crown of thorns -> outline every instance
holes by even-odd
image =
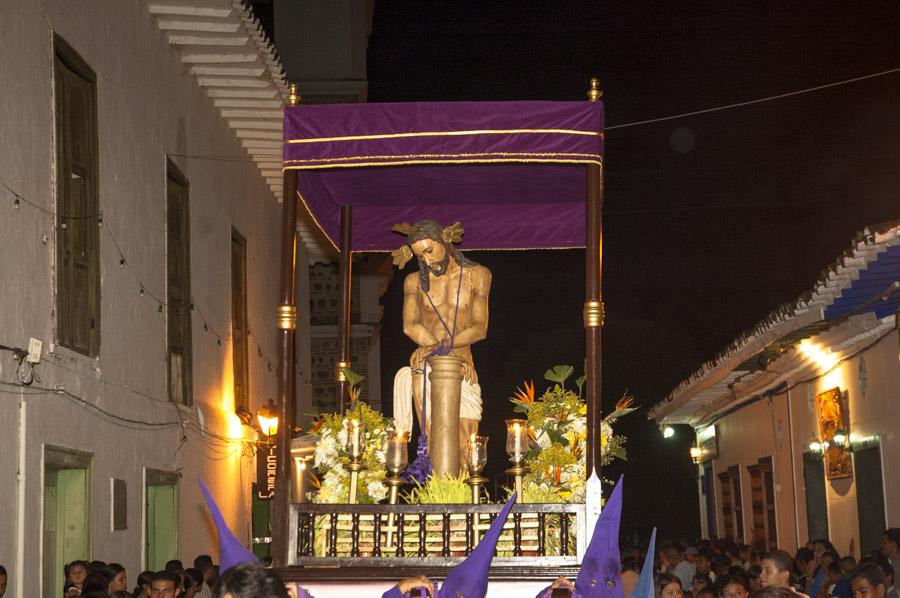
[[[447,244],[456,244],[460,243],[464,232],[460,222],[456,222],[451,225],[442,229],[441,236],[442,241]],[[407,242],[399,248],[391,252],[393,264],[402,269],[414,256],[410,246]],[[393,226],[391,231],[408,236],[420,229],[418,227],[405,222]]]

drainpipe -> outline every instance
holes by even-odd
[[[25,542],[25,506],[26,484],[26,406],[24,395],[20,395],[19,407],[18,436],[18,456],[16,483],[17,487],[16,526],[16,538],[17,558],[15,568],[16,591],[15,598],[24,598]]]
[[[799,531],[798,506],[796,471],[794,444],[794,433],[792,413],[791,392],[788,388],[786,392],[789,431],[790,464],[792,487],[792,497],[794,517],[795,533],[797,546],[798,550],[800,546],[800,535]]]

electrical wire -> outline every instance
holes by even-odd
[[[791,97],[871,79],[877,78],[900,72],[900,67],[879,72],[794,91],[721,106],[673,115],[637,121],[605,127],[605,131],[615,130],[667,121],[732,109]]]

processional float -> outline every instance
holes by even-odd
[[[397,236],[390,231],[396,223],[430,219],[445,223],[465,222],[464,250],[586,249],[586,292],[584,307],[587,432],[586,448],[587,506],[580,505],[579,555],[584,552],[585,530],[593,530],[600,509],[601,333],[604,318],[601,287],[604,116],[598,80],[593,79],[587,101],[453,102],[319,105],[302,106],[294,85],[284,112],[284,198],[282,220],[280,304],[278,308],[279,347],[278,398],[281,421],[294,422],[294,385],[292,371],[296,322],[295,270],[298,206],[303,208],[340,256],[339,351],[336,367],[336,404],[343,413],[349,387],[343,371],[349,367],[351,254],[355,252],[386,252],[397,248]],[[278,468],[272,520],[273,555],[276,566],[287,567],[296,561],[297,522],[290,505],[291,425],[282,425],[278,433]],[[393,512],[402,518],[425,517],[426,512],[447,513],[417,505],[396,505]],[[344,505],[341,511],[357,518],[384,505]],[[496,513],[500,505],[468,505],[466,513]],[[512,513],[516,517],[524,507],[517,504]],[[530,505],[537,509],[565,505]]]

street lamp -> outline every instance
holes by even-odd
[[[673,437],[675,435],[675,431],[673,427],[668,425],[663,428],[662,432],[665,439],[669,439]]]
[[[267,403],[257,411],[257,418],[261,432],[269,437],[274,437],[277,433],[279,423],[279,419],[273,399],[269,399]]]
[[[699,465],[703,451],[700,447],[695,445],[691,447],[690,452],[691,457],[692,461],[695,465]]]

